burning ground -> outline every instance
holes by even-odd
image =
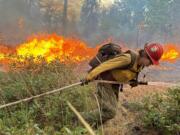
[[[90,47],[84,42],[79,39],[75,38],[65,38],[56,34],[39,34],[37,35],[33,35],[29,37],[28,38],[26,42],[16,45],[5,45],[1,44],[0,47],[0,58],[1,62],[10,60],[10,61],[19,56],[23,58],[21,59],[28,57],[32,57],[36,58],[38,57],[42,57],[48,62],[50,62],[56,59],[58,59],[62,62],[69,61],[78,63],[89,60],[91,58],[96,54],[99,47],[100,46],[96,46],[95,48]],[[177,44],[167,43],[169,44],[164,44],[164,51],[165,51],[161,61],[164,62],[175,63],[180,57],[180,48]]]
[[[49,35],[45,34],[40,34],[42,35],[34,36],[28,38],[27,42],[17,45],[14,47],[9,47],[5,45],[1,45],[0,56],[0,62],[3,64],[10,63],[17,60],[18,61],[24,61],[25,58],[32,57],[35,59],[39,57],[44,58],[46,62],[51,62],[55,60],[56,59],[60,60],[62,62],[67,62],[79,63],[89,59],[96,54],[97,50],[98,47],[94,48],[88,47],[85,42],[72,38],[65,38],[61,36],[54,34]]]

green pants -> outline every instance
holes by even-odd
[[[84,113],[83,116],[88,123],[92,125],[100,125],[102,121],[102,123],[103,123],[110,119],[112,119],[116,114],[118,99],[119,89],[119,85],[115,85],[102,83],[98,83],[97,86],[97,97],[99,104],[100,108],[87,113]]]

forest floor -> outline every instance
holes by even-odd
[[[128,104],[131,103],[142,102],[142,99],[147,96],[158,92],[163,93],[161,92],[166,92],[169,86],[161,84],[163,85],[153,86],[139,86],[135,88],[131,89],[130,87],[126,87],[124,91],[125,92],[120,93],[119,99],[119,103],[117,113],[115,118],[109,121],[103,126],[104,134],[107,135],[156,135],[158,134],[154,131],[150,131],[143,129],[143,127],[138,123],[138,119],[137,117],[138,113],[135,111],[133,107],[129,107]]]

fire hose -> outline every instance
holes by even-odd
[[[30,101],[34,99],[35,99],[49,95],[59,92],[63,91],[63,90],[77,86],[82,84],[82,82],[78,82],[70,85],[68,85],[64,87],[62,87],[58,89],[54,89],[54,90],[42,93],[43,94],[36,95],[26,98],[13,102],[8,103],[3,105],[0,105],[0,109],[1,109],[15,105],[25,102]],[[100,80],[96,80],[93,82],[102,83],[117,84],[122,84],[122,83],[114,81]],[[138,82],[139,85],[147,85],[150,83],[145,82]],[[153,82],[151,82],[152,86],[153,84]],[[128,83],[123,83],[126,84],[130,84]],[[155,83],[154,85],[156,85]]]

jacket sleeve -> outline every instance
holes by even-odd
[[[97,77],[98,75],[106,71],[111,70],[116,68],[120,68],[130,64],[131,62],[131,58],[130,54],[124,54],[122,55],[121,55],[117,57],[106,61],[101,64],[95,68],[90,72],[87,74],[86,79],[86,80],[90,81]]]

